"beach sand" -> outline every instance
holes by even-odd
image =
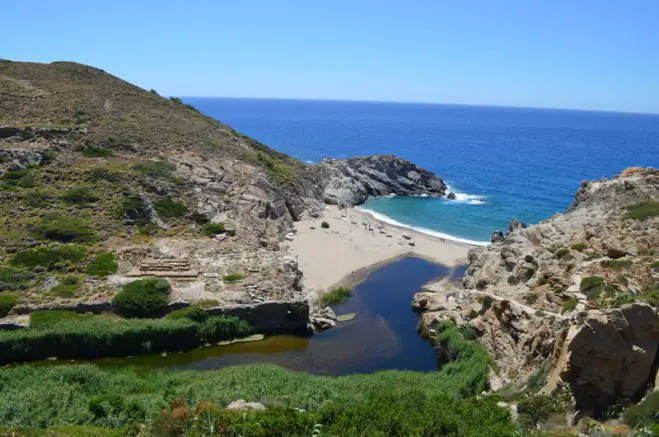
[[[319,291],[325,291],[337,285],[353,286],[365,278],[369,271],[394,260],[407,256],[415,256],[447,266],[454,266],[466,263],[468,250],[474,246],[429,235],[410,229],[381,222],[368,213],[352,208],[341,211],[335,206],[328,206],[323,218],[305,220],[295,223],[296,233],[292,241],[286,241],[292,253],[298,257],[299,268],[304,272],[303,282],[306,287]],[[364,220],[369,222],[373,231],[366,230],[363,224]],[[320,226],[324,220],[331,226],[326,230]],[[379,223],[384,225],[383,234],[375,225]],[[409,245],[410,241],[414,242],[414,246]],[[404,238],[403,234],[412,238]]]

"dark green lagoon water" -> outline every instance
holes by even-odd
[[[405,258],[382,267],[370,273],[368,277],[354,289],[353,296],[346,302],[333,308],[337,314],[358,313],[353,320],[338,323],[336,328],[308,337],[285,335],[267,337],[261,341],[202,348],[183,353],[173,353],[163,356],[159,354],[127,358],[110,358],[94,361],[101,365],[129,365],[182,370],[206,370],[251,363],[271,363],[295,370],[318,374],[337,375],[372,372],[393,369],[399,370],[430,371],[437,369],[437,360],[432,346],[418,335],[416,327],[420,317],[410,309],[412,297],[426,283],[434,279],[447,276],[461,277],[465,268],[451,269],[416,258]]]

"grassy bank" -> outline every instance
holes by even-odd
[[[195,321],[185,317],[174,319],[119,319],[103,316],[88,317],[80,316],[72,317],[66,312],[46,312],[36,315],[35,322],[30,329],[0,332],[0,364],[39,360],[51,357],[92,359],[90,358],[128,356],[163,351],[179,351],[193,348],[205,343],[221,341],[248,335],[252,332],[251,327],[245,321],[230,317],[208,317],[201,321]]]
[[[468,341],[453,327],[447,325],[442,328],[444,345],[451,348],[455,360],[436,372],[423,373],[390,371],[375,374],[338,377],[326,377],[294,372],[270,365],[251,365],[204,372],[147,371],[128,368],[104,369],[89,365],[68,365],[48,367],[21,366],[5,369],[0,375],[0,425],[6,429],[34,430],[67,426],[67,434],[90,435],[113,430],[122,435],[133,435],[141,428],[143,435],[166,436],[205,436],[212,435],[235,436],[351,436],[355,435],[384,436],[394,435],[405,436],[514,436],[516,429],[507,410],[496,406],[492,400],[472,398],[483,389],[489,359],[476,344]],[[269,408],[264,412],[230,412],[223,408],[236,399],[261,402]]]

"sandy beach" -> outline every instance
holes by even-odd
[[[329,206],[323,218],[303,220],[295,224],[296,233],[291,241],[287,242],[292,253],[298,256],[299,267],[304,272],[304,286],[320,291],[327,290],[336,285],[353,285],[359,282],[369,271],[378,266],[407,255],[416,256],[448,266],[453,266],[465,263],[469,249],[475,246],[433,236],[410,229],[381,222],[369,213],[352,208],[341,211],[335,206]],[[327,230],[320,226],[324,220],[331,226]],[[368,226],[367,221],[372,230],[368,230]],[[379,229],[380,224],[385,227]]]

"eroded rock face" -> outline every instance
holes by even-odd
[[[545,389],[551,391],[561,380],[570,383],[580,408],[597,410],[619,396],[634,396],[645,390],[648,383],[653,383],[656,371],[659,318],[655,308],[642,301],[652,298],[647,294],[659,284],[659,273],[654,266],[659,252],[659,216],[650,215],[642,219],[630,218],[627,213],[639,202],[659,199],[659,171],[652,169],[632,169],[610,180],[583,183],[567,213],[528,227],[517,221],[512,221],[506,233],[496,231],[489,246],[469,251],[469,266],[463,279],[463,289],[449,296],[440,292],[419,294],[415,300],[416,307],[423,312],[422,323],[426,330],[445,318],[475,329],[479,340],[496,360],[500,369],[497,385],[512,383],[522,386],[532,373],[543,367],[551,371]]]
[[[446,185],[442,180],[431,172],[421,168],[406,160],[389,155],[376,155],[372,156],[343,159],[324,159],[314,167],[320,176],[325,202],[331,204],[341,204],[349,206],[359,205],[365,202],[369,196],[381,196],[390,194],[420,196],[443,196],[446,192]]]

